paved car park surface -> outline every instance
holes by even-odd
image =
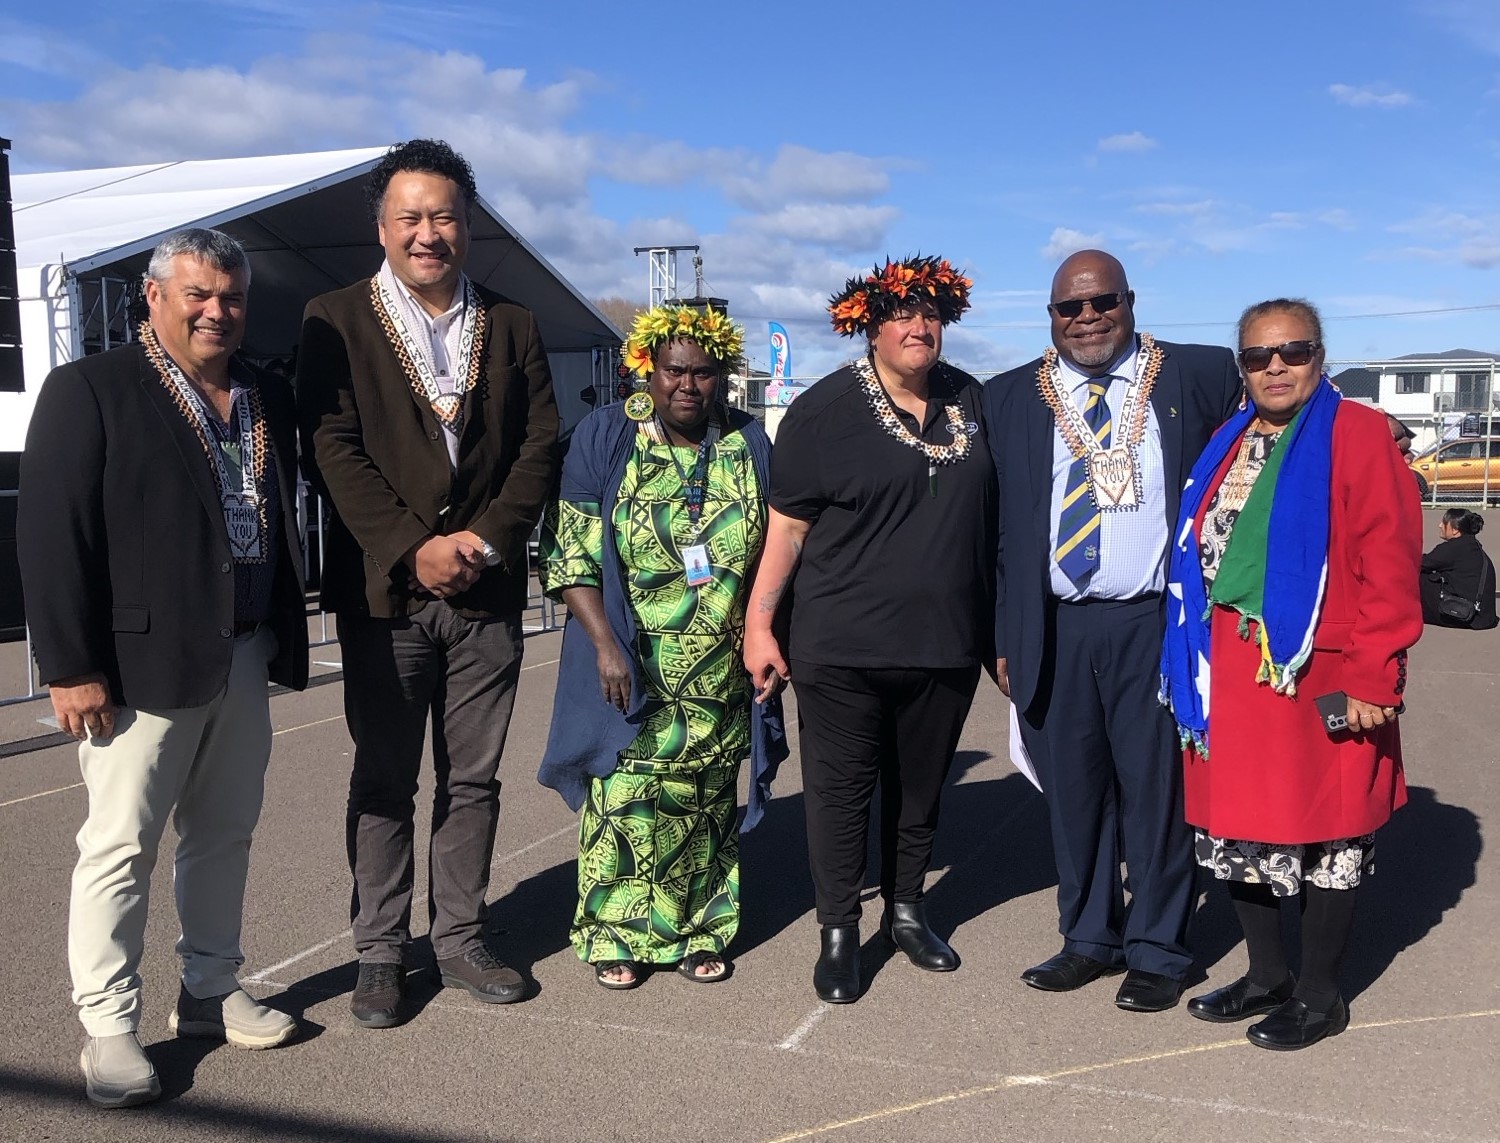
[[[1364,892],[1345,974],[1353,1021],[1347,1033],[1303,1053],[1275,1054],[1248,1045],[1241,1026],[1207,1025],[1178,1010],[1149,1016],[1116,1010],[1109,978],[1067,995],[1026,989],[1017,973],[1057,951],[1051,858],[1042,799],[1007,763],[1006,705],[985,679],[947,792],[928,904],[964,959],[956,974],[924,974],[886,952],[874,932],[878,903],[866,906],[866,995],[853,1006],[820,1005],[809,984],[816,949],[796,756],[785,767],[764,824],[743,839],[744,920],[731,980],[706,988],[661,971],[635,992],[605,993],[568,947],[576,820],[559,799],[533,781],[549,718],[559,635],[532,636],[503,772],[502,815],[490,897],[494,947],[534,982],[526,1003],[490,1007],[426,981],[420,941],[412,975],[419,1013],[403,1028],[376,1032],[354,1026],[346,1009],[354,978],[342,826],[349,757],[337,667],[326,667],[311,690],[272,698],[277,739],[245,906],[246,988],[304,1021],[304,1037],[285,1049],[255,1053],[169,1037],[165,1020],[176,991],[169,859],[155,871],[142,1034],[165,1085],[161,1103],[128,1111],[97,1111],[85,1101],[76,1061],[83,1037],[69,1000],[64,944],[68,881],[84,807],[74,749],[37,723],[42,702],[0,709],[0,967],[6,1028],[0,1038],[0,1140],[261,1140],[772,1141],[1176,1139],[1500,1139],[1499,860],[1485,844],[1485,825],[1500,816],[1500,642],[1494,634],[1430,629],[1413,654],[1404,739],[1413,800],[1379,836],[1375,876]],[[1206,885],[1194,930],[1201,991],[1239,976],[1245,957],[1222,887]],[[314,656],[336,664],[336,645]]]

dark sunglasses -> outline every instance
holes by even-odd
[[[1087,299],[1069,299],[1048,304],[1049,311],[1058,316],[1070,320],[1080,316],[1086,304],[1090,306],[1095,314],[1101,315],[1114,310],[1128,299],[1128,292],[1112,292],[1098,295]]]
[[[1239,362],[1246,372],[1259,372],[1269,367],[1273,356],[1279,356],[1286,366],[1293,367],[1307,365],[1321,348],[1320,343],[1310,340],[1294,340],[1275,346],[1252,346],[1241,349],[1238,355]]]

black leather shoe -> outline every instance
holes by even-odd
[[[1102,976],[1118,973],[1123,970],[1081,954],[1063,951],[1042,964],[1031,968],[1021,974],[1021,980],[1031,987],[1046,991],[1058,992],[1071,991],[1081,987]]]
[[[881,931],[886,938],[905,954],[911,963],[921,969],[934,972],[946,972],[956,970],[960,963],[956,952],[931,930],[926,918],[924,902],[896,902],[891,905],[882,920]]]
[[[404,1002],[405,984],[405,968],[400,963],[372,963],[360,962],[358,970],[358,977],[350,1006],[352,1018],[363,1027],[378,1029],[391,1028],[404,1023],[407,1018]]]
[[[1122,1010],[1137,1012],[1158,1012],[1174,1008],[1178,1003],[1185,984],[1181,980],[1137,969],[1129,969],[1116,995],[1115,1004]]]
[[[525,993],[525,984],[520,974],[494,957],[483,944],[473,946],[458,956],[437,960],[437,967],[441,983],[445,988],[463,988],[477,999],[487,1003],[511,1003],[521,1000]]]
[[[1269,992],[1251,983],[1248,977],[1243,977],[1228,985],[1188,1001],[1187,1010],[1193,1016],[1203,1020],[1218,1023],[1236,1022],[1254,1016],[1273,1012],[1292,996],[1294,981],[1290,978]]]
[[[1347,1028],[1349,1017],[1347,1007],[1342,997],[1337,998],[1332,1008],[1326,1011],[1316,1011],[1308,1007],[1305,1002],[1294,997],[1286,1001],[1264,1020],[1247,1028],[1246,1035],[1251,1043],[1263,1048],[1279,1051],[1293,1051],[1308,1047],[1329,1036],[1337,1035]]]
[[[813,976],[814,989],[820,1000],[829,1003],[852,1003],[860,996],[860,943],[858,925],[825,926],[820,930],[821,954],[815,966]]]

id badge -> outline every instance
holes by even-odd
[[[261,542],[258,506],[255,498],[242,494],[230,494],[223,498],[224,516],[232,553],[239,560],[256,560],[261,558]]]
[[[695,587],[712,582],[713,576],[706,545],[697,544],[683,548],[681,553],[688,585]]]

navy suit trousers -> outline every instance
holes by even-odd
[[[1181,753],[1171,716],[1158,700],[1163,611],[1159,596],[1128,601],[1049,602],[1045,648],[1036,698],[1019,719],[1023,741],[1038,773],[1048,803],[1058,879],[1059,926],[1065,949],[1108,963],[1183,979],[1192,963],[1185,939],[1195,899],[1193,833],[1183,817]],[[1131,901],[1127,909],[1120,867],[1122,856],[1127,868]]]

